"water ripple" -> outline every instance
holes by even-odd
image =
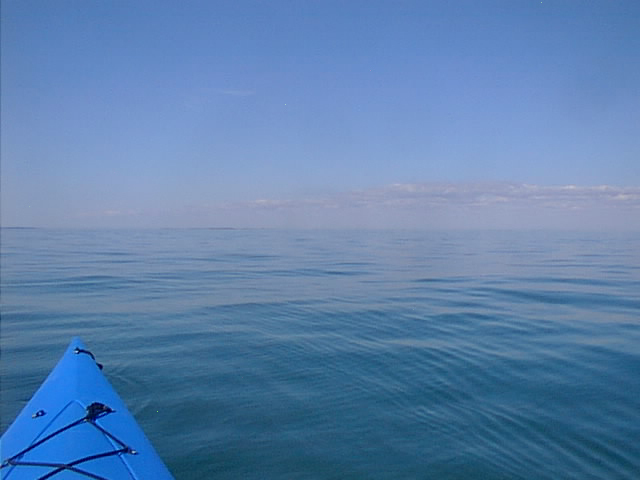
[[[440,479],[635,478],[640,470],[640,420],[640,351],[640,239],[632,235],[478,232],[339,232],[162,230],[154,231],[34,231],[2,232],[2,425],[3,429],[50,369],[72,335],[83,336],[177,478],[436,478]]]

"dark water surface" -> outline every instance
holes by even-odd
[[[623,233],[195,230],[3,230],[2,234],[1,419],[3,432],[51,369],[72,337],[79,334],[105,366],[105,373],[130,408],[177,479],[640,479],[640,234]]]

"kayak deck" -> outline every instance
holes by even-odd
[[[74,338],[61,359],[0,440],[2,463],[0,467],[0,477],[7,480],[34,479],[47,479],[55,476],[55,480],[88,478],[99,479],[169,479],[173,478],[123,402],[100,371],[101,367],[79,339]]]

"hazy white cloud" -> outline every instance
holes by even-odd
[[[534,206],[555,209],[577,209],[608,206],[640,208],[640,187],[619,187],[606,185],[594,186],[578,186],[574,185],[548,186],[508,183],[471,183],[465,184],[425,183],[417,184],[394,184],[384,187],[361,190],[321,197],[283,200],[277,199],[262,199],[239,204],[248,208],[279,209],[307,207],[344,208],[393,208],[486,207],[494,205],[503,206]]]
[[[412,228],[611,228],[640,229],[640,187],[558,185],[554,186],[508,183],[413,183],[409,184],[393,184],[388,186],[328,195],[286,199],[261,199],[217,206],[210,210],[210,218],[235,225],[259,226]]]
[[[331,194],[292,198],[263,198],[240,202],[209,204],[194,204],[167,210],[111,209],[81,214],[77,218],[87,225],[115,226],[228,227],[357,228],[511,228],[616,229],[640,230],[640,187],[558,185],[552,186],[510,183],[410,183]]]
[[[101,212],[99,215],[106,217],[125,217],[138,216],[142,213],[138,210],[125,210],[127,211],[119,210],[109,209]]]
[[[220,96],[237,97],[248,97],[256,95],[256,90],[250,89],[238,89],[232,88],[228,89],[214,88],[202,88],[193,90],[184,93],[182,100],[182,104],[183,108],[189,111],[197,112],[210,107]]]
[[[243,97],[252,96],[256,94],[256,90],[246,89],[219,89],[221,90],[217,90],[217,93],[224,95],[240,97]]]

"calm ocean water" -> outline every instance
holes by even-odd
[[[104,372],[123,398],[177,479],[640,479],[640,233],[197,230],[2,230],[1,419],[3,432],[63,353],[71,337],[79,334],[105,366]]]

